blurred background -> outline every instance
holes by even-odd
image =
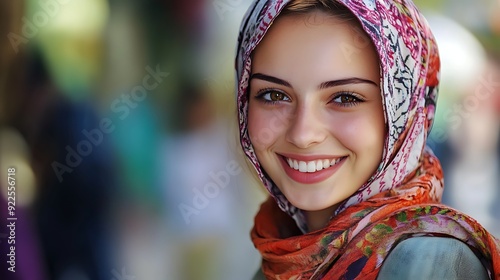
[[[108,280],[137,279],[250,279],[259,267],[260,259],[249,238],[254,216],[265,195],[250,173],[239,150],[234,89],[234,53],[239,23],[251,1],[245,0],[197,0],[185,1],[145,0],[7,0],[0,2],[0,219],[7,225],[8,168],[15,168],[16,190],[16,273],[8,272],[9,229],[0,226],[0,279]],[[444,202],[473,216],[495,234],[500,236],[500,99],[500,2],[491,0],[476,1],[458,0],[416,0],[435,32],[442,54],[442,82],[435,125],[428,141],[442,161],[446,180]]]

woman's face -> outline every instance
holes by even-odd
[[[308,211],[314,211],[335,207],[362,186],[376,170],[381,160],[386,131],[380,89],[380,78],[378,56],[367,36],[351,22],[342,21],[322,12],[315,12],[304,15],[286,15],[277,19],[254,52],[250,85],[248,123],[249,135],[259,161],[265,171],[291,203],[298,208]]]

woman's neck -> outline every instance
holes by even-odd
[[[309,232],[315,231],[324,228],[328,223],[330,219],[337,207],[337,205],[321,210],[313,211],[303,211],[305,212],[307,224]]]

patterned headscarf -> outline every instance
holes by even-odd
[[[236,63],[238,109],[241,145],[271,196],[262,206],[255,219],[255,225],[251,234],[253,243],[261,253],[263,260],[262,269],[267,278],[275,279],[375,279],[385,258],[395,245],[402,240],[416,235],[449,236],[460,240],[477,251],[491,277],[500,279],[500,242],[484,230],[477,222],[466,215],[440,204],[443,187],[442,171],[438,160],[425,144],[434,116],[440,67],[437,45],[425,19],[410,0],[337,0],[356,16],[365,32],[372,41],[379,55],[381,74],[381,91],[386,124],[388,131],[381,162],[375,173],[358,191],[341,203],[324,229],[308,232],[303,212],[292,205],[263,170],[256,156],[248,134],[247,114],[249,78],[251,74],[251,55],[274,21],[289,1],[283,0],[256,0],[243,20],[238,40]]]

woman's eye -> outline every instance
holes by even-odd
[[[352,94],[342,93],[344,94],[337,95],[333,100],[332,98],[332,102],[337,103],[342,106],[351,106],[363,101],[361,99],[357,97]]]
[[[269,93],[269,98],[273,101],[281,101],[285,99],[286,97],[283,93],[274,91]]]
[[[273,90],[266,90],[257,96],[257,98],[261,99],[264,101],[269,102],[288,101],[290,100],[286,94],[282,92]]]

